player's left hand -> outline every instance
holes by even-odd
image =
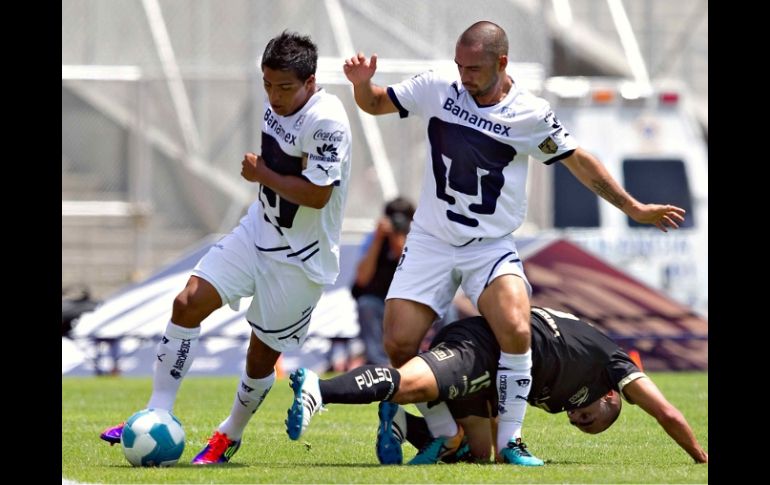
[[[679,207],[671,205],[651,204],[642,204],[639,208],[631,217],[637,222],[645,224],[652,224],[662,231],[667,232],[667,227],[678,229],[680,224],[684,222],[685,210]]]
[[[242,163],[242,167],[241,176],[251,182],[261,182],[260,173],[265,167],[264,160],[258,155],[251,152],[245,154]]]

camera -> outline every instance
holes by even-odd
[[[405,214],[398,212],[394,213],[389,215],[389,216],[394,232],[406,234],[409,230],[410,226],[410,220]]]

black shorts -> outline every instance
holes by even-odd
[[[439,390],[439,401],[446,401],[455,418],[461,418],[471,415],[483,417],[493,417],[497,415],[496,373],[499,357],[499,349],[484,339],[479,339],[464,333],[462,340],[440,339],[438,334],[436,340],[442,340],[428,351],[419,355],[428,365],[435,375]]]

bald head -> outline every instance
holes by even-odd
[[[483,52],[496,58],[508,54],[508,43],[507,36],[504,30],[496,24],[488,21],[480,21],[475,23],[463,32],[457,42],[458,45],[469,47],[481,45]]]
[[[621,411],[622,401],[618,392],[611,390],[606,394],[588,405],[583,407],[566,411],[571,424],[577,427],[582,431],[591,434],[595,434],[600,433],[610,427],[617,419]]]

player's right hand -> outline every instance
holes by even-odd
[[[367,59],[361,51],[356,56],[346,59],[343,68],[345,74],[349,81],[354,85],[369,81],[373,76],[376,70],[377,62],[377,54],[373,54],[370,59]]]
[[[244,155],[244,159],[242,161],[242,167],[241,176],[245,179],[251,182],[261,182],[260,172],[266,167],[262,157],[251,152],[249,152]]]
[[[383,217],[379,219],[375,232],[375,237],[383,239],[387,237],[393,233],[393,227],[389,217]]]

